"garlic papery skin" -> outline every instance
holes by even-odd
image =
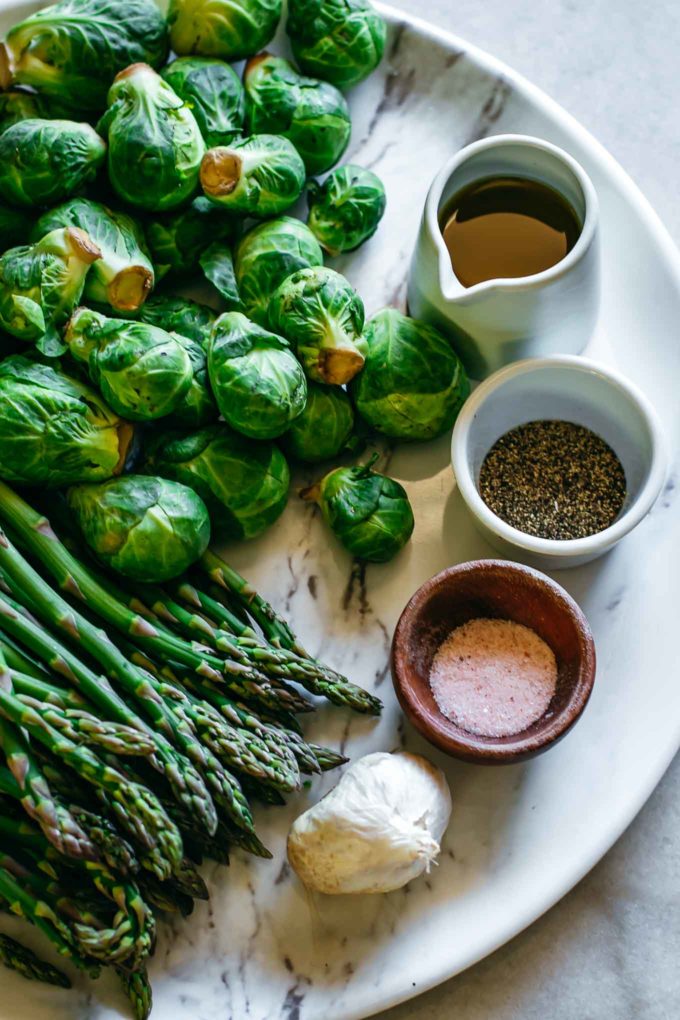
[[[381,893],[400,888],[430,868],[440,851],[440,842],[448,824],[451,812],[451,794],[443,772],[422,756],[406,752],[385,753],[379,752],[362,757],[346,771],[334,789],[320,801],[296,819],[288,836],[288,855],[290,863],[306,887],[327,894]]]

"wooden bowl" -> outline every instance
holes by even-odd
[[[586,617],[568,593],[550,578],[530,567],[499,560],[478,560],[445,569],[422,585],[407,604],[397,625],[392,643],[391,664],[394,687],[402,709],[418,731],[430,742],[451,756],[479,764],[501,764],[523,761],[546,751],[569,731],[583,711],[593,688],[596,659],[592,635]],[[437,648],[454,628],[479,617],[511,620],[529,627],[550,646],[558,665],[557,689],[544,716],[517,734],[501,737],[486,737],[468,732],[445,717],[438,708],[429,684],[429,672]]]

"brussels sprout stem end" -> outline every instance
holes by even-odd
[[[12,83],[13,75],[11,60],[9,51],[5,43],[0,43],[0,89],[4,91],[8,89]]]
[[[321,486],[319,482],[317,482],[312,485],[299,490],[299,495],[304,501],[319,503],[321,498]]]
[[[320,376],[326,384],[335,385],[343,385],[349,382],[362,368],[365,360],[361,353],[355,349],[345,347],[343,348],[320,348],[318,355],[318,370]]]
[[[200,180],[204,193],[209,197],[213,196],[217,197],[231,194],[238,185],[242,172],[242,159],[235,150],[221,146],[212,149],[205,153],[201,163],[200,174]]]
[[[243,73],[244,81],[247,80],[248,75],[259,66],[259,64],[269,59],[272,55],[269,51],[263,51],[249,58],[246,62]]]
[[[118,272],[108,285],[107,290],[108,301],[114,309],[122,311],[135,311],[141,307],[150,292],[153,285],[153,275],[150,270],[142,266],[130,266]]]
[[[102,257],[101,251],[94,243],[86,232],[76,227],[68,227],[65,232],[65,236],[73,255],[74,255],[82,262],[86,264],[90,264]]]

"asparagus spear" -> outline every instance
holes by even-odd
[[[109,963],[130,958],[139,961],[150,953],[155,941],[155,928],[153,916],[141,896],[138,888],[133,882],[116,877],[102,862],[87,862],[68,869],[66,861],[54,852],[37,828],[0,815],[0,833],[4,847],[10,844],[32,860],[39,872],[22,874],[13,869],[11,859],[4,860],[3,866],[25,882],[37,896],[51,903],[58,912],[74,921],[73,934],[85,954]],[[107,926],[99,917],[84,911],[69,890],[69,886],[76,886],[76,896],[82,896],[85,880],[98,894],[115,906],[115,916],[112,924]]]
[[[173,875],[172,882],[173,886],[186,895],[194,899],[198,899],[207,901],[209,898],[209,893],[206,885],[203,879],[191,861],[185,857],[178,868]]]
[[[81,954],[69,929],[58,917],[52,907],[37,898],[11,875],[6,869],[0,867],[0,896],[11,912],[30,921],[46,935],[60,954],[71,959],[74,964],[94,977],[99,975],[99,967],[95,961],[88,960]]]
[[[201,738],[227,766],[265,781],[270,778],[275,784],[280,781],[279,771],[283,772],[283,783],[291,790],[299,785],[299,762],[304,760],[308,773],[321,771],[311,750],[306,757],[288,747],[287,733],[261,722],[246,706],[233,702],[218,690],[200,683],[191,675],[177,673],[167,665],[160,668],[142,652],[122,639],[121,646],[133,661],[155,675],[170,681],[174,695],[183,700],[190,694],[190,711],[195,727]],[[295,734],[289,734],[305,748],[304,742]],[[225,724],[229,727],[226,733],[222,729]],[[275,774],[270,774],[270,768],[275,768]],[[210,703],[212,693],[214,704]]]
[[[2,652],[9,667],[35,679],[47,681],[51,679],[45,669],[32,658],[27,655],[16,645],[4,635],[0,634],[0,652]]]
[[[71,982],[68,976],[50,964],[40,959],[34,952],[7,935],[0,935],[0,959],[6,967],[19,973],[28,980],[34,980],[65,988],[71,988]]]
[[[54,728],[74,742],[93,747],[101,747],[115,754],[123,756],[147,756],[153,752],[154,744],[150,737],[139,730],[117,723],[100,719],[88,712],[72,709],[63,709],[43,702],[31,696],[23,695],[17,691],[18,700],[40,714]]]
[[[133,1007],[135,1020],[147,1020],[151,1012],[152,1006],[152,991],[146,970],[142,967],[132,971],[122,968],[116,968],[116,972],[122,984],[123,988]]]
[[[111,870],[123,876],[131,876],[139,872],[139,862],[132,847],[117,830],[113,823],[106,817],[97,814],[77,805],[69,805],[69,810],[80,826],[86,833],[101,855],[103,860]]]
[[[142,846],[163,851],[163,878],[169,877],[176,861],[181,859],[181,841],[175,828],[154,794],[143,785],[132,782],[118,770],[103,762],[88,748],[75,744],[52,727],[32,709],[24,705],[10,693],[0,688],[0,712],[13,723],[23,727],[59,759],[72,768],[82,779],[105,790],[109,797],[116,817],[120,823]]]
[[[199,562],[201,567],[217,586],[235,595],[258,623],[270,644],[293,653],[317,667],[315,671],[310,672],[299,668],[295,678],[312,693],[324,696],[334,703],[348,706],[359,712],[378,715],[382,708],[382,701],[321,664],[307,653],[286,622],[266,601],[259,596],[246,580],[212,551],[207,549]]]
[[[194,906],[193,898],[177,888],[170,882],[160,882],[152,876],[147,874],[142,880],[141,884],[144,897],[155,909],[168,913],[180,913],[184,918],[192,913]]]
[[[116,693],[105,677],[98,676],[75,655],[40,626],[27,618],[20,604],[8,596],[0,596],[0,625],[18,641],[29,647],[57,672],[78,685],[80,691],[109,717],[151,733],[148,727]],[[195,811],[197,799],[200,804],[210,797],[202,780],[192,764],[174,748],[162,733],[154,733],[154,763],[162,769],[176,796]],[[35,575],[41,589],[43,582],[26,563],[31,581]],[[9,549],[0,542],[0,556]],[[204,812],[198,811],[199,817],[203,820]],[[216,824],[216,819],[211,818],[211,824]],[[20,557],[13,551],[19,562]]]
[[[193,586],[186,583],[171,585],[172,590],[191,604],[208,613],[207,617],[198,613],[190,612],[161,589],[151,588],[151,609],[157,612],[165,611],[167,619],[171,619],[184,634],[199,633],[217,650],[241,661],[254,663],[261,672],[273,679],[290,680],[297,682],[314,694],[325,697],[333,703],[366,713],[378,713],[382,704],[371,695],[339,674],[285,648],[276,648],[263,642],[251,629],[252,637],[243,633],[247,630],[227,608]],[[233,634],[208,620],[212,616],[233,628],[240,626],[241,636]]]
[[[46,518],[38,514],[4,483],[0,482],[0,517],[9,523],[24,545],[38,557],[55,579],[60,588],[85,603],[111,626],[164,661],[174,661],[237,690],[241,696],[275,708],[279,706],[298,712],[305,703],[293,692],[275,688],[254,669],[216,657],[197,643],[191,643],[164,631],[111,595],[88,568],[73,556],[55,534]],[[7,536],[0,544],[0,569],[26,591],[25,569],[17,562]],[[75,613],[67,606],[61,625],[72,626]],[[27,593],[44,609],[44,591],[37,600],[34,585]],[[60,597],[52,592],[49,619],[55,621],[54,604]],[[76,622],[77,640],[83,640],[81,616]]]
[[[227,767],[288,791],[299,789],[300,777],[296,761],[287,752],[285,746],[279,745],[275,748],[269,746],[256,735],[230,725],[224,717],[202,698],[200,685],[193,685],[192,678],[185,678],[187,686],[182,688],[177,683],[161,685],[162,689],[179,698],[179,708],[192,722],[202,741]]]
[[[238,572],[210,550],[206,550],[199,562],[201,569],[220,587],[233,594],[258,624],[273,645],[292,650],[305,658],[309,656],[286,621],[252,587]]]
[[[217,824],[215,808],[201,776],[181,752],[186,752],[188,757],[200,755],[200,746],[178,722],[162,700],[151,689],[146,675],[126,659],[105,632],[75,610],[52,590],[0,532],[0,561],[6,574],[10,576],[28,596],[38,612],[49,624],[79,643],[139,706],[149,717],[156,729],[161,731],[180,753],[172,754],[174,767],[184,773],[185,793],[190,793],[196,817],[212,832]],[[172,752],[172,745],[168,743],[167,750]]]
[[[94,859],[98,856],[96,848],[67,809],[55,799],[26,739],[18,726],[3,717],[0,721],[0,745],[5,755],[6,761],[19,790],[19,799],[27,813],[36,820],[49,840],[63,853],[69,856],[81,856]],[[11,681],[0,652],[0,688]]]
[[[349,759],[345,756],[328,748],[315,744],[309,744],[308,746],[315,756],[318,764],[322,771],[328,771],[346,763]]]
[[[366,711],[366,692],[352,684],[344,677],[329,667],[289,649],[272,645],[258,635],[256,631],[235,614],[232,609],[221,600],[186,581],[176,581],[169,585],[171,591],[190,606],[199,610],[202,615],[196,618],[203,621],[203,627],[230,633],[242,655],[247,655],[265,674],[270,669],[277,675],[296,680],[303,684],[306,677],[311,684],[316,679],[324,683],[333,683],[336,702],[354,708],[359,711]],[[226,594],[216,585],[210,584],[210,589],[217,596]],[[331,700],[331,693],[314,689],[312,692],[324,694]]]
[[[110,925],[101,918],[102,900],[97,905],[98,914],[89,906],[75,898],[60,882],[26,866],[22,861],[6,853],[0,856],[0,866],[8,872],[42,903],[49,904],[54,913],[69,930],[74,943],[83,955],[107,964],[129,961],[133,964],[141,961],[149,955],[155,939],[155,930],[153,916],[142,899],[137,888],[117,885],[111,876],[108,881],[116,896],[117,909]]]

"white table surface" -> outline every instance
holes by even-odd
[[[677,1020],[680,1007],[680,761],[678,757],[634,824],[603,860],[574,891],[523,934],[477,966],[420,997],[379,1015],[380,1020],[637,1020]],[[391,0],[394,6],[426,18],[496,55],[548,92],[599,139],[645,192],[674,236],[680,242],[680,130],[678,52],[680,44],[680,4],[664,0],[546,0]]]

